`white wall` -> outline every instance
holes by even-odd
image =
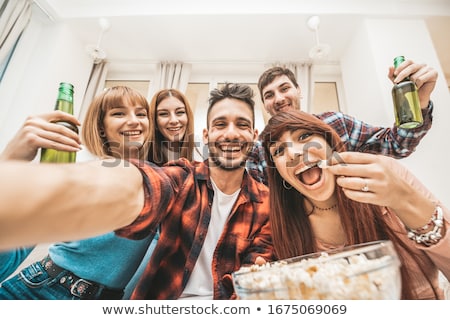
[[[424,21],[411,19],[370,19],[365,21],[355,36],[342,60],[342,75],[345,89],[348,113],[355,115],[360,119],[369,123],[387,126],[391,126],[394,120],[391,93],[392,84],[387,77],[388,68],[393,62],[393,58],[398,55],[403,55],[417,62],[424,62],[438,71],[439,77],[431,98],[435,105],[433,126],[411,157],[401,160],[437,196],[448,206],[450,202],[450,189],[447,184],[450,179],[450,171],[447,166],[450,161],[450,144],[447,140],[448,132],[448,125],[447,121],[450,117],[450,96],[445,82],[445,78],[432,42]]]
[[[412,156],[402,161],[438,196],[449,205],[450,193],[447,183],[450,179],[450,172],[445,165],[450,162],[450,149],[447,140],[446,119],[450,118],[450,98],[439,62],[426,26],[422,20],[406,19],[368,19],[362,24],[341,61],[342,76],[345,93],[346,112],[372,124],[390,126],[393,122],[392,100],[390,92],[392,85],[387,78],[387,70],[394,57],[400,54],[419,62],[425,62],[439,71],[439,79],[432,97],[435,104],[433,127]],[[23,36],[0,86],[0,150],[4,147],[23,122],[27,115],[45,112],[53,109],[59,82],[64,81],[72,82],[75,87],[75,113],[78,112],[91,68],[91,60],[85,52],[84,47],[63,24],[47,24],[34,15],[30,25]],[[257,78],[266,67],[261,63],[242,65],[193,65],[191,81],[208,78],[213,83],[227,81],[256,82]],[[205,119],[204,115],[198,114],[196,118]]]
[[[367,27],[363,24],[356,32],[352,42],[350,43],[346,52],[341,60],[341,69],[344,86],[345,95],[347,103],[346,107],[347,113],[373,125],[391,125],[393,121],[387,121],[390,114],[385,107],[386,102],[382,99],[383,95],[380,88],[380,79],[376,75],[376,66],[373,62],[373,52],[369,39]],[[383,70],[387,70],[389,62],[383,66]],[[385,76],[381,81],[385,82],[389,80]]]
[[[92,63],[90,58],[86,53],[83,46],[72,35],[64,24],[49,25],[42,21],[38,16],[34,16],[20,41],[12,58],[9,66],[0,85],[0,151],[4,148],[6,144],[20,127],[28,115],[37,114],[52,111],[54,107],[60,82],[71,82],[74,86],[74,111],[77,116],[89,77]]]

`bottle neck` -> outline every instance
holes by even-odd
[[[66,101],[72,103],[73,103],[73,96],[63,93],[60,93],[58,96],[57,100],[61,100]]]
[[[60,98],[59,96],[57,102],[56,100],[55,110],[59,110],[73,115],[73,103],[71,99],[68,99],[64,97]]]
[[[57,100],[62,100],[67,101],[71,103],[73,103],[73,95],[74,91],[73,89],[73,85],[69,83],[62,82],[60,85],[58,92],[58,96]]]
[[[69,83],[63,82],[61,82],[59,87],[57,101],[55,106],[55,110],[60,110],[68,113],[73,114],[73,85]]]
[[[396,68],[402,64],[405,60],[404,56],[398,56],[394,58],[394,68]]]

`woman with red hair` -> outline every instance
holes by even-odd
[[[273,115],[261,135],[268,165],[268,184],[270,191],[270,217],[275,254],[281,259],[378,240],[387,239],[393,242],[402,264],[402,299],[443,299],[444,295],[439,286],[438,271],[450,279],[450,235],[446,231],[449,227],[450,213],[412,174],[397,161],[386,156],[345,151],[345,147],[336,133],[331,127],[315,117],[300,111],[293,110]]]

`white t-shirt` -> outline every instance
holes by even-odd
[[[180,298],[181,299],[213,299],[213,293],[212,262],[214,252],[218,241],[222,233],[232,208],[238,196],[240,189],[230,195],[225,194],[219,190],[213,180],[211,178],[214,194],[211,210],[211,218],[206,237],[200,253],[188,282]]]

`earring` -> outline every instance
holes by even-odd
[[[289,183],[285,183],[287,182],[283,179],[283,182],[282,183],[284,188],[288,190],[292,189],[292,187]]]
[[[101,138],[105,138],[106,136],[106,134],[104,130],[102,128],[99,132],[99,134]]]

